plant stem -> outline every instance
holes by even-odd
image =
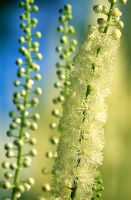
[[[111,3],[108,15],[107,20],[103,33],[106,34],[108,30],[110,25],[110,21],[112,16],[112,10],[114,6],[114,2],[112,3]],[[71,187],[71,191],[72,189],[70,197],[71,200],[75,200],[76,195],[77,191],[77,185],[78,177],[76,177],[72,188]],[[87,87],[85,96],[85,100],[86,102],[89,95],[90,95],[91,89],[91,85],[87,85]],[[82,124],[83,124],[86,118],[86,111],[83,111],[83,115]],[[81,161],[81,158],[79,158],[80,154],[80,152],[78,152],[78,154],[77,167],[78,167]],[[83,133],[81,131],[80,135],[79,142],[82,142],[83,137],[82,136]],[[96,57],[97,57],[101,49],[101,47],[99,47],[96,52]],[[93,62],[92,67],[94,73],[95,68],[95,64]]]
[[[16,189],[16,188],[20,181],[19,178],[20,180],[20,171],[22,167],[22,146],[20,146],[18,147],[17,162],[17,168],[15,172],[14,181],[14,187],[12,193],[12,198],[10,199],[14,200],[17,200]],[[29,30],[27,34],[28,40],[27,44],[28,48],[28,54],[26,66],[27,66],[26,73],[26,78],[25,82],[27,82],[30,78],[30,72],[29,72],[31,56],[31,25],[30,27],[31,20],[30,11],[27,11],[27,25],[29,29]],[[21,114],[21,124],[19,132],[19,134],[18,138],[21,139],[23,138],[24,131],[24,127],[21,125],[23,125],[26,118],[26,116],[24,110]],[[23,104],[25,108],[25,110],[27,109],[28,97],[29,93],[29,89],[25,89],[26,93],[26,95],[25,95]],[[29,5],[29,0],[26,0],[27,8]]]
[[[68,32],[69,26],[67,20],[64,24],[65,34],[67,38],[67,43],[65,45],[65,50],[67,54],[66,56],[65,63],[65,80],[67,81],[69,73],[68,66],[70,63],[68,54],[69,50],[69,39]],[[66,95],[67,91],[67,86],[64,86],[64,97]]]

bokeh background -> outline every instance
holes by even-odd
[[[131,27],[130,23],[131,15],[131,1],[129,0],[127,4],[122,10],[123,12],[123,20],[125,24],[125,28],[123,31],[121,46],[118,58],[118,64],[114,76],[112,86],[112,94],[108,100],[109,108],[109,119],[105,129],[106,141],[104,165],[101,170],[105,186],[105,190],[102,199],[105,200],[131,200],[131,155],[131,93],[131,65],[130,67],[131,59],[130,53],[131,51]],[[41,62],[41,72],[43,76],[43,80],[41,82],[41,86],[44,90],[38,110],[41,114],[41,119],[39,123],[39,128],[36,134],[38,141],[37,148],[39,152],[37,158],[36,157],[30,170],[24,170],[22,176],[34,176],[36,180],[36,184],[30,192],[24,194],[21,200],[35,200],[39,196],[45,193],[43,193],[40,186],[52,178],[48,175],[46,176],[42,175],[41,170],[44,165],[50,167],[52,163],[45,158],[45,152],[53,149],[49,142],[49,138],[53,134],[48,127],[48,125],[52,118],[50,113],[52,108],[52,99],[55,95],[55,89],[52,87],[56,79],[55,70],[55,64],[58,60],[58,56],[55,49],[59,42],[59,36],[56,30],[58,23],[58,10],[67,3],[71,3],[73,7],[73,15],[74,17],[72,23],[76,29],[76,34],[75,36],[78,41],[78,49],[84,41],[87,29],[87,25],[96,22],[96,17],[92,10],[92,4],[96,4],[96,0],[40,0],[36,2],[40,9],[37,15],[40,24],[37,26],[37,30],[41,31],[43,36],[40,42],[40,49],[44,56],[44,58]],[[18,51],[19,45],[17,41],[22,32],[19,27],[20,22],[19,17],[22,11],[18,6],[19,1],[15,0],[0,0],[0,163],[5,159],[3,146],[6,140],[7,142],[6,133],[10,120],[7,113],[14,108],[12,101],[12,94],[14,91],[13,82],[16,78],[16,74],[17,66],[15,65],[15,61],[20,55]],[[0,189],[0,200],[2,200],[3,196],[10,195],[9,193]],[[3,178],[3,170],[0,166],[0,182]],[[103,2],[102,0],[98,2]]]

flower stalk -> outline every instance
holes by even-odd
[[[60,14],[59,20],[60,24],[61,25],[57,27],[57,31],[61,33],[60,44],[60,45],[56,47],[56,51],[60,54],[59,55],[60,60],[56,64],[57,71],[56,72],[58,80],[54,85],[55,88],[59,90],[59,92],[58,96],[54,99],[53,98],[53,103],[57,105],[57,106],[62,104],[64,102],[68,87],[68,79],[69,75],[73,68],[72,61],[73,56],[76,49],[77,41],[74,39],[72,39],[72,35],[75,34],[75,28],[71,25],[69,23],[72,19],[73,18],[72,13],[72,6],[69,4],[68,4],[64,6],[64,8],[59,10]],[[52,115],[55,117],[59,118],[61,114],[60,113],[59,109],[56,109],[52,110]],[[53,129],[58,128],[58,125],[55,123],[51,123],[50,126]]]
[[[54,199],[65,200],[69,199],[74,200],[97,199],[101,198],[101,192],[103,188],[101,184],[101,179],[97,178],[97,169],[102,165],[103,159],[103,150],[105,141],[104,138],[104,126],[107,120],[107,110],[106,99],[110,92],[111,77],[114,70],[114,66],[121,33],[118,27],[123,29],[123,24],[120,20],[121,13],[119,9],[115,7],[117,1],[109,0],[110,6],[108,11],[104,5],[98,5],[94,6],[94,11],[99,14],[105,14],[107,17],[107,21],[103,18],[98,18],[98,27],[94,26],[90,28],[88,36],[78,55],[75,58],[73,64],[75,67],[70,76],[69,80],[70,84],[68,87],[68,92],[66,100],[63,105],[63,115],[60,120],[60,129],[62,133],[57,152],[58,156],[55,161],[53,172],[54,172],[54,179],[52,192],[54,196]],[[97,187],[92,187],[94,183]],[[99,185],[101,189],[97,189]],[[104,64],[106,59],[106,65]],[[111,31],[108,29],[111,28]]]
[[[72,7],[70,4],[66,4],[63,8],[59,10],[60,15],[59,20],[60,24],[57,28],[57,30],[60,34],[60,43],[56,48],[56,52],[58,52],[59,56],[59,62],[56,63],[56,73],[58,81],[54,84],[55,89],[59,90],[58,91],[58,96],[53,99],[53,102],[54,106],[58,106],[52,110],[52,116],[56,118],[55,121],[50,124],[50,128],[53,130],[58,130],[57,132],[57,136],[54,136],[50,137],[50,143],[57,146],[59,142],[59,137],[58,132],[60,132],[59,129],[59,121],[58,121],[60,118],[62,113],[62,109],[61,108],[64,101],[68,92],[68,83],[69,85],[68,79],[71,72],[73,68],[72,62],[74,53],[76,51],[77,41],[72,37],[75,33],[75,29],[70,23],[73,17],[72,14]],[[49,159],[53,159],[57,157],[57,153],[55,152],[50,151],[46,152],[46,157]],[[52,189],[49,183],[45,183],[42,187],[42,188],[44,192],[48,192]],[[42,171],[44,173],[42,174],[46,174],[53,173],[48,169],[44,167]]]
[[[19,43],[23,45],[19,50],[23,57],[16,60],[16,63],[19,67],[17,72],[18,80],[14,81],[14,85],[17,89],[13,96],[13,102],[16,107],[16,111],[11,111],[9,114],[12,119],[9,130],[6,135],[14,140],[13,141],[5,144],[6,154],[6,158],[15,158],[17,162],[11,163],[7,161],[2,163],[2,167],[8,171],[5,174],[5,178],[8,180],[3,183],[3,187],[6,189],[11,189],[12,193],[9,199],[13,200],[17,200],[23,193],[30,190],[32,185],[34,185],[35,181],[33,177],[30,177],[26,180],[21,180],[21,172],[23,168],[30,167],[32,162],[32,157],[35,157],[37,154],[37,149],[33,148],[27,152],[25,148],[25,144],[30,145],[36,145],[37,139],[31,136],[30,131],[34,131],[37,130],[37,120],[39,120],[40,116],[38,113],[33,113],[33,107],[36,107],[39,103],[38,96],[42,94],[42,91],[40,87],[35,87],[35,82],[41,80],[41,76],[39,72],[40,67],[37,63],[37,61],[42,59],[42,55],[39,51],[39,44],[36,40],[37,38],[41,38],[41,33],[38,31],[32,34],[32,29],[35,28],[38,22],[37,18],[32,18],[31,13],[38,11],[38,6],[34,5],[35,0],[26,0],[20,2],[20,7],[24,9],[24,13],[19,16],[22,21],[23,22],[19,25],[24,32],[24,36],[19,37]]]

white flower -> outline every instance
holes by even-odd
[[[70,199],[71,193],[77,184],[77,189],[75,199],[78,200],[87,200],[91,199],[92,187],[95,176],[97,168],[102,165],[103,159],[104,137],[104,130],[103,128],[107,119],[107,111],[106,98],[110,93],[110,87],[112,72],[113,72],[117,49],[120,43],[110,34],[105,35],[100,33],[99,32],[96,27],[92,27],[89,32],[87,39],[77,56],[75,57],[73,65],[75,66],[70,76],[69,81],[70,83],[69,88],[69,92],[63,105],[63,115],[60,120],[60,129],[62,133],[58,146],[57,152],[58,156],[56,159],[54,169],[54,179],[53,188],[54,198],[58,197],[63,200]],[[97,54],[97,50],[100,48],[99,54]]]

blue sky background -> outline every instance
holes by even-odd
[[[59,41],[59,36],[56,30],[58,23],[58,10],[62,7],[67,3],[71,3],[73,6],[73,12],[74,18],[72,24],[76,27],[77,31],[76,37],[81,45],[82,41],[83,43],[85,33],[87,28],[87,24],[89,12],[88,7],[89,2],[86,0],[78,1],[80,0],[68,0],[70,1],[64,0],[40,0],[35,2],[39,7],[39,12],[35,15],[39,20],[39,24],[36,29],[41,31],[43,36],[40,42],[40,49],[44,56],[44,58],[41,62],[41,71],[44,77],[41,83],[43,87],[47,90],[50,86],[50,81],[53,79],[51,78],[54,73],[54,67],[57,60],[57,55],[55,52],[55,48]],[[4,120],[3,121],[3,127],[6,127],[8,123],[8,111],[13,108],[12,99],[12,95],[14,88],[12,83],[16,78],[16,73],[17,67],[15,63],[16,58],[21,57],[18,51],[19,45],[17,41],[19,37],[23,34],[19,26],[20,21],[19,16],[22,12],[22,9],[19,9],[18,5],[19,1],[13,0],[1,0],[0,3],[0,106],[1,104],[0,111],[0,121]],[[45,96],[44,101],[48,101],[47,96]]]

